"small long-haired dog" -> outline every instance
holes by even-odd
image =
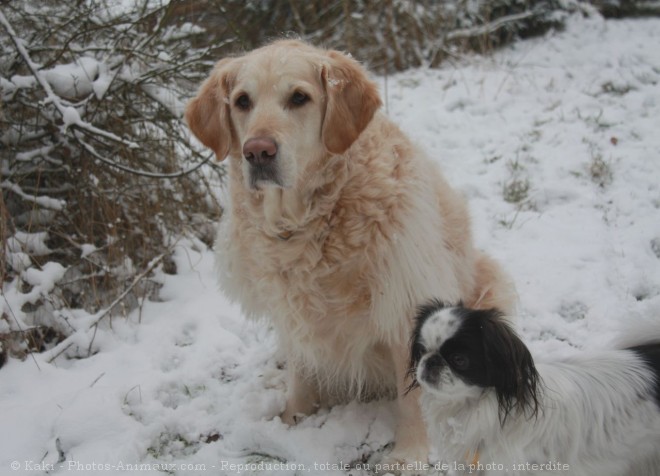
[[[431,443],[438,451],[447,468],[474,474],[564,474],[574,476],[645,476],[660,475],[660,323],[645,337],[635,339],[624,348],[585,354],[571,359],[536,364],[528,350],[498,310],[473,310],[461,306],[447,307],[437,300],[420,308],[412,340],[410,373],[416,378],[412,386],[422,386],[422,407]]]

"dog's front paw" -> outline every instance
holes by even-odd
[[[280,416],[282,422],[290,426],[298,425],[299,420],[300,422],[306,415],[303,413],[290,410],[287,404],[287,408]]]
[[[295,425],[307,416],[316,412],[319,406],[312,401],[305,399],[289,399],[286,404],[286,407],[284,411],[280,416],[282,422],[290,426]]]
[[[314,381],[303,377],[297,372],[295,367],[292,365],[288,367],[288,393],[284,412],[280,416],[282,422],[290,426],[295,425],[305,417],[314,413],[318,410],[320,400],[318,386],[314,385]]]

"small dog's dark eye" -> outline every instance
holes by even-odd
[[[470,363],[469,357],[465,354],[461,353],[456,353],[451,355],[450,355],[448,360],[451,366],[459,370],[465,370],[469,367]]]
[[[292,106],[299,107],[307,103],[310,99],[307,95],[299,91],[295,91],[297,92],[294,92],[290,99],[290,103]]]
[[[246,94],[242,94],[235,100],[235,104],[237,108],[243,111],[246,111],[250,109],[251,105],[251,101],[248,95]]]

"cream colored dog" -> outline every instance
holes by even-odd
[[[418,461],[427,459],[426,436],[415,391],[405,395],[409,357],[408,346],[416,307],[433,297],[452,303],[462,301],[469,307],[512,309],[513,291],[496,264],[473,248],[468,215],[463,199],[449,187],[437,168],[381,111],[377,88],[357,62],[341,53],[318,49],[298,41],[282,40],[238,57],[221,60],[187,107],[186,118],[193,133],[223,161],[228,155],[231,203],[223,217],[216,246],[222,285],[228,295],[240,303],[248,316],[265,316],[272,321],[288,361],[288,398],[281,420],[290,424],[320,407],[356,398],[397,397],[399,412],[392,461]]]

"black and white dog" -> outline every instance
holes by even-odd
[[[528,350],[498,310],[474,310],[461,307],[447,307],[437,300],[420,308],[412,340],[410,373],[415,379],[411,386],[422,386],[422,407],[431,443],[437,448],[447,468],[474,474],[562,474],[574,476],[660,476],[660,321],[645,338],[636,339],[624,348],[584,354],[571,359],[536,364]]]

